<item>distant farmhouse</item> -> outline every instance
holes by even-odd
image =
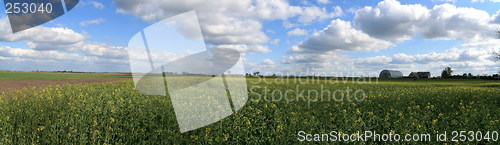
[[[411,78],[431,78],[431,73],[429,72],[411,72],[408,77]]]
[[[403,76],[401,72],[400,71],[390,70],[384,70],[380,72],[379,78],[402,78]]]

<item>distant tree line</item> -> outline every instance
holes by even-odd
[[[500,79],[499,75],[498,74],[490,75],[492,76],[484,75],[479,75],[475,76],[471,74],[473,73],[463,73],[462,75],[456,74],[458,75],[452,75],[453,71],[451,67],[447,67],[442,71],[441,76],[441,78],[452,78],[469,79]]]

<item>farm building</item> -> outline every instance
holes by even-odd
[[[411,72],[408,77],[413,78],[431,78],[431,73],[429,72]]]
[[[400,71],[390,70],[384,70],[380,72],[379,78],[402,78],[403,76],[401,72]]]

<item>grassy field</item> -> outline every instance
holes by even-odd
[[[327,133],[334,131],[345,133],[354,133],[358,131],[375,131],[381,133],[433,133],[447,131],[500,131],[500,82],[483,80],[420,80],[406,79],[384,80],[368,83],[358,83],[348,82],[332,83],[324,80],[315,82],[303,83],[291,81],[282,84],[261,82],[256,78],[248,78],[249,99],[246,105],[238,112],[220,121],[196,130],[180,133],[169,96],[148,96],[136,93],[132,81],[127,81],[81,85],[56,86],[29,92],[18,92],[0,95],[0,144],[152,144],[200,144],[208,143],[289,144],[299,143],[297,132],[302,131],[309,133]],[[363,90],[365,98],[361,101],[337,100],[324,100],[318,99],[321,95],[301,91],[302,98],[292,94],[288,99],[273,100],[272,92],[282,92],[296,88],[303,90],[328,90],[332,92],[336,90]],[[421,144],[428,144],[432,142],[390,142],[398,144],[416,143]],[[464,143],[498,144],[498,142],[483,142],[466,142]],[[369,141],[355,143],[374,143]],[[445,143],[457,144],[449,141]]]
[[[9,80],[22,79],[72,79],[93,78],[98,78],[117,77],[130,77],[130,75],[125,73],[67,73],[47,72],[20,72],[4,71],[0,71],[0,80],[4,80],[9,79]]]

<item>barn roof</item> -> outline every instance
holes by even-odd
[[[399,78],[403,77],[403,75],[400,71],[392,70],[382,70],[380,73],[379,77],[384,78]]]

